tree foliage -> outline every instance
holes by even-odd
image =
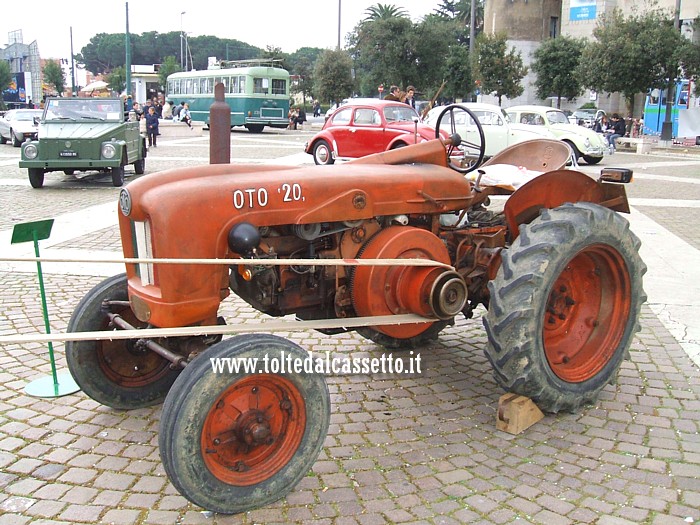
[[[5,91],[10,85],[12,81],[12,75],[9,64],[6,60],[0,60],[0,92]]]
[[[378,3],[375,5],[371,6],[365,10],[366,17],[365,21],[373,21],[385,19],[395,18],[397,17],[408,18],[408,14],[403,8],[399,8],[391,4],[384,4]]]
[[[337,102],[351,95],[353,91],[353,81],[351,73],[352,67],[352,61],[349,55],[345,51],[339,50],[326,50],[321,55],[317,61],[314,70],[314,94],[319,100]]]
[[[628,101],[629,111],[633,112],[634,95],[655,88],[666,88],[670,79],[677,79],[683,69],[688,69],[691,74],[693,70],[693,51],[697,52],[698,46],[690,43],[673,26],[671,14],[657,8],[640,14],[636,12],[625,18],[618,9],[603,17],[593,32],[595,40],[589,43],[584,50],[580,69],[586,87],[599,91],[616,92],[622,93]]]
[[[167,77],[172,74],[181,71],[182,69],[176,57],[171,55],[172,56],[166,56],[161,65],[158,72],[158,77],[159,83],[162,88],[167,88]]]
[[[58,61],[48,60],[43,69],[44,82],[48,85],[52,86],[60,96],[64,91],[66,85],[66,81],[64,73]]]
[[[470,62],[469,51],[465,46],[455,44],[451,46],[446,62],[446,74],[445,78],[446,82],[442,96],[454,99],[459,98],[470,98],[473,91],[474,81]]]
[[[499,106],[501,105],[502,97],[515,98],[524,92],[521,82],[527,73],[527,69],[523,64],[521,54],[513,48],[507,49],[506,34],[488,35],[482,33],[477,39],[475,50],[476,57],[475,64],[475,76],[483,93],[490,94],[497,97]]]
[[[234,39],[223,39],[213,36],[199,36],[186,39],[189,50],[187,61],[194,69],[202,70],[207,68],[209,57],[213,56],[226,60],[237,60],[263,57],[264,52],[259,48]],[[85,65],[86,69],[94,74],[103,74],[111,72],[115,67],[124,66],[126,54],[125,45],[125,33],[112,34],[100,33],[91,38],[90,42],[76,55],[77,61]],[[132,64],[160,64],[168,56],[175,56],[178,63],[182,62],[180,32],[159,33],[152,31],[140,35],[130,34],[131,58]]]
[[[113,68],[111,72],[107,76],[107,82],[111,90],[121,94],[125,90],[126,86],[126,69],[122,66]]]
[[[531,66],[537,77],[535,84],[537,96],[543,100],[551,96],[557,96],[557,108],[561,107],[561,98],[571,100],[583,93],[583,84],[580,78],[576,73],[579,67],[585,41],[566,36],[545,40],[534,53],[534,59]]]

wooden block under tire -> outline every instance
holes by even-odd
[[[501,396],[499,400],[496,422],[497,429],[516,435],[520,433],[542,419],[544,415],[531,399],[517,394],[509,393]]]

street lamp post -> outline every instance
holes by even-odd
[[[184,68],[185,59],[184,57],[183,50],[184,46],[183,21],[183,16],[186,12],[185,13],[184,11],[180,13],[181,17],[181,23],[180,42],[180,46],[181,68]]]
[[[671,141],[673,138],[673,130],[672,109],[675,101],[676,83],[674,75],[677,64],[674,64],[673,72],[669,67],[669,74],[664,122],[662,124],[660,140],[665,141]],[[676,0],[674,18],[674,27],[678,32],[680,29],[680,16],[681,0]]]
[[[340,50],[341,42],[341,0],[338,0],[338,29],[337,44],[337,48],[338,52]]]

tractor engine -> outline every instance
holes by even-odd
[[[232,251],[253,258],[295,261],[287,265],[231,265],[230,289],[255,308],[269,315],[280,316],[292,313],[304,320],[412,313],[438,319],[451,319],[464,308],[467,300],[467,284],[460,274],[442,266],[415,266],[408,261],[394,265],[368,266],[318,265],[313,262],[324,259],[343,260],[362,259],[429,259],[451,266],[447,239],[441,239],[429,230],[437,217],[428,216],[415,218],[402,215],[362,221],[257,228],[247,223],[241,223],[232,229],[229,236],[229,246]],[[390,332],[392,327],[382,327]]]

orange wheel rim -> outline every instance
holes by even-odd
[[[605,245],[593,245],[581,251],[570,261],[557,279],[550,293],[544,315],[543,336],[545,354],[552,371],[562,380],[574,383],[586,381],[601,371],[613,356],[623,338],[631,307],[630,298],[631,287],[629,274],[624,260],[617,250]]]
[[[261,374],[247,377],[230,385],[213,404],[205,418],[201,438],[202,455],[206,466],[215,477],[226,484],[237,486],[247,486],[256,484],[271,478],[287,464],[299,447],[305,430],[306,420],[305,403],[299,390],[289,381],[282,376]]]
[[[98,363],[105,376],[119,386],[127,388],[139,388],[149,385],[170,373],[170,362],[144,347],[139,347],[136,340],[117,340],[96,341],[96,348]],[[130,308],[126,308],[117,313],[127,322],[134,326],[143,328],[145,324],[138,321]],[[105,321],[99,330],[110,330],[109,321],[105,315]]]

